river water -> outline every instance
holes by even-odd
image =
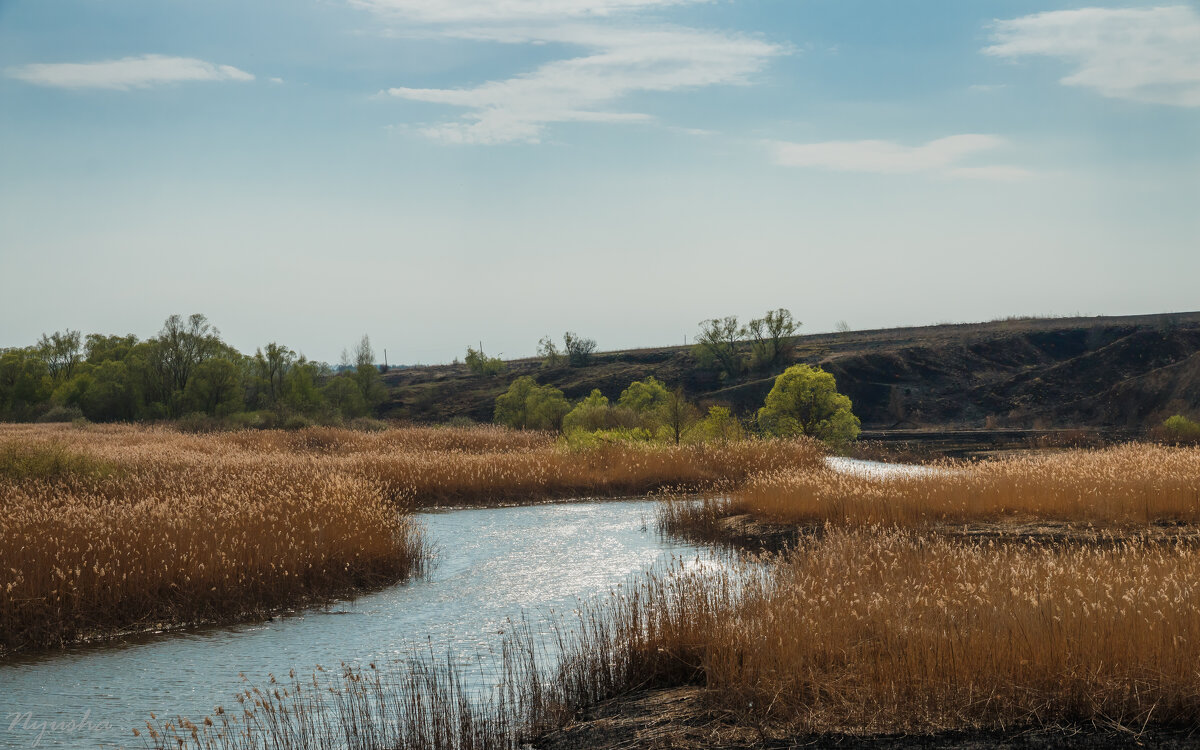
[[[322,611],[312,610],[266,622],[141,637],[120,642],[0,662],[0,748],[54,747],[79,748],[142,746],[131,730],[143,726],[150,713],[196,719],[227,703],[242,686],[241,673],[261,685],[269,674],[310,673],[319,665],[360,664],[406,659],[417,650],[450,655],[457,664],[470,667],[495,663],[504,632],[523,612],[534,632],[548,632],[556,614],[572,610],[580,599],[602,596],[640,572],[672,561],[709,559],[709,552],[661,538],[654,530],[653,502],[615,500],[417,514],[437,552],[436,564],[427,575]]]

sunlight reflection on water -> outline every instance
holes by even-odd
[[[644,500],[618,500],[419,514],[439,557],[428,576],[319,611],[307,611],[268,622],[130,639],[121,643],[0,662],[0,747],[29,747],[37,732],[19,725],[10,729],[13,714],[29,712],[33,722],[77,721],[87,713],[93,727],[107,721],[111,729],[45,733],[39,747],[141,746],[131,734],[151,713],[199,717],[228,702],[241,685],[239,673],[263,684],[270,674],[309,673],[317,667],[406,659],[418,650],[446,657],[487,679],[505,633],[522,613],[534,633],[549,633],[555,618],[572,613],[580,599],[602,596],[640,572],[669,564],[672,559],[709,560],[713,553],[660,538],[654,530],[654,504]]]

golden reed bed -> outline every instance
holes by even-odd
[[[0,649],[59,645],[92,637],[192,623],[229,621],[396,581],[411,573],[425,555],[420,533],[409,514],[414,507],[442,504],[491,504],[568,496],[642,493],[665,486],[742,479],[751,473],[819,459],[819,452],[808,442],[747,442],[723,446],[651,447],[613,446],[577,454],[560,449],[552,436],[487,427],[458,429],[404,428],[368,433],[329,428],[194,435],[165,429],[115,426],[0,425],[0,644]]]
[[[1031,727],[1131,728],[1188,726],[1200,719],[1200,555],[1195,547],[1133,538],[1102,547],[954,542],[926,531],[858,527],[832,530],[781,556],[717,569],[672,569],[582,608],[574,627],[551,636],[550,648],[565,655],[555,668],[538,668],[533,655],[546,645],[519,627],[503,647],[506,681],[498,695],[481,703],[464,690],[462,676],[449,665],[420,662],[405,669],[347,668],[337,675],[286,680],[243,692],[235,708],[204,719],[162,718],[146,725],[150,747],[207,750],[412,747],[516,748],[577,718],[579,709],[631,691],[698,685],[702,724],[750,743],[770,739],[820,745],[814,735],[975,730],[1020,732]],[[654,716],[637,734],[669,737],[670,715]]]
[[[765,523],[805,527],[874,525],[945,529],[984,524],[999,532],[1020,529],[1022,524],[1106,528],[1134,528],[1147,525],[1193,527],[1200,519],[1200,448],[1167,447],[1153,444],[1130,444],[1104,449],[1032,454],[976,463],[946,462],[918,471],[881,476],[859,475],[835,471],[820,463],[757,474],[730,493],[701,503],[667,501],[659,507],[660,526],[668,531],[720,539],[723,519],[744,514]]]

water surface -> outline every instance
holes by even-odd
[[[438,551],[437,564],[427,576],[321,611],[309,611],[267,622],[160,635],[0,662],[0,747],[87,747],[142,746],[131,730],[144,724],[150,713],[203,717],[218,705],[228,705],[241,684],[240,673],[262,684],[269,674],[308,673],[317,667],[405,659],[418,649],[449,655],[459,664],[483,666],[493,662],[511,621],[524,613],[535,633],[548,631],[555,612],[571,611],[581,598],[604,595],[640,572],[678,557],[695,558],[711,554],[658,536],[654,530],[653,503],[642,500],[585,502],[417,514]],[[39,738],[40,722],[74,722],[76,727],[49,728]]]

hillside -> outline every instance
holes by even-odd
[[[865,429],[1042,427],[1143,428],[1173,413],[1200,413],[1200,312],[1138,316],[1007,320],[987,323],[901,328],[798,336],[792,361],[821,366],[836,376],[840,389],[849,395]],[[630,381],[652,375],[669,384],[681,384],[690,398],[702,404],[726,404],[746,416],[760,406],[779,371],[748,373],[728,383],[699,365],[688,347],[599,352],[586,368],[544,368],[537,359],[511,360],[505,373],[493,378],[471,375],[464,365],[414,367],[385,374],[389,395],[383,415],[421,422],[442,422],[457,418],[490,422],[495,399],[518,375],[532,375],[563,390],[570,400],[585,396],[595,387],[614,400]]]

